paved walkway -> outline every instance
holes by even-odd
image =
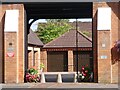
[[[48,83],[44,84],[37,84],[31,87],[38,88],[118,88],[118,85],[116,84],[105,84],[91,83],[60,83],[62,84],[56,83]]]
[[[118,84],[109,84],[95,83],[25,83],[21,84],[2,84],[2,88],[51,88],[55,89],[54,88],[58,89],[65,88],[63,89],[68,88],[118,88]]]

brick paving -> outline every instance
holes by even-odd
[[[2,84],[2,88],[55,88],[59,89],[64,88],[118,88],[118,84],[110,84],[96,83],[25,83],[21,84]]]
[[[91,83],[47,83],[45,84],[37,84],[32,87],[37,88],[118,88],[118,85],[116,84],[105,84]]]

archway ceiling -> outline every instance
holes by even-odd
[[[27,18],[30,19],[53,19],[57,18],[55,19],[62,18],[92,18],[92,2],[51,2],[47,3],[49,2],[42,3],[44,2],[40,2],[38,3],[25,3],[24,6],[25,4],[25,9],[27,14]]]

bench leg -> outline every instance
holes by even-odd
[[[41,83],[45,83],[45,77],[44,73],[41,73]]]
[[[75,72],[74,83],[78,82],[77,81],[77,74]]]
[[[60,72],[58,75],[58,81],[57,79],[58,83],[62,83],[62,78]]]

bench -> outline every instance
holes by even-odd
[[[45,75],[54,75],[52,74],[57,75],[57,81],[58,83],[62,83],[62,75],[67,74],[73,74],[74,76],[74,82],[78,81],[76,79],[76,72],[42,72],[41,75],[41,83],[46,83],[45,79]]]

